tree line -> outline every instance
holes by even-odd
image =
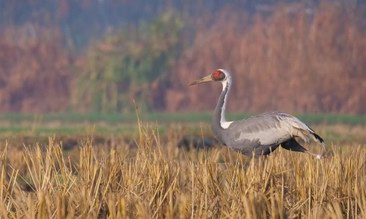
[[[100,37],[92,40],[81,50],[75,51],[75,47],[71,47],[67,33],[57,26],[28,23],[20,25],[13,24],[5,25],[0,32],[0,111],[37,113],[54,112],[86,112],[119,113],[134,110],[133,100],[143,109],[149,111],[207,111],[213,108],[221,89],[216,85],[206,85],[193,88],[187,86],[190,81],[210,73],[217,68],[226,68],[232,72],[235,80],[229,103],[229,110],[252,112],[274,110],[297,112],[366,113],[366,55],[365,10],[361,8],[349,7],[332,3],[323,3],[310,9],[304,4],[293,3],[291,4],[280,4],[252,14],[232,7],[223,7],[215,13],[205,13],[193,18],[168,7],[156,17],[135,25],[125,25],[104,34]]]

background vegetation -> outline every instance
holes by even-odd
[[[95,1],[91,0],[77,1],[70,0],[56,1],[28,1],[1,1],[0,38],[0,112],[45,113],[65,112],[122,113],[134,111],[133,99],[139,107],[147,111],[207,111],[213,108],[220,90],[216,84],[191,88],[186,85],[192,80],[210,73],[217,68],[228,68],[234,75],[235,83],[228,109],[237,112],[256,112],[278,110],[291,112],[360,114],[365,113],[366,73],[366,14],[365,5],[360,1],[328,1],[324,2],[280,1],[231,1],[227,3],[220,1],[203,1],[199,3],[188,1],[158,1],[154,4],[148,4],[144,1]]]

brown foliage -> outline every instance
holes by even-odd
[[[227,16],[231,11],[224,11],[219,18],[211,28],[202,27],[198,33],[193,45],[174,66],[174,72],[171,76],[172,86],[166,93],[166,107],[168,111],[185,110],[211,110],[214,106],[220,91],[217,85],[203,85],[196,88],[190,88],[186,85],[192,80],[210,73],[216,68],[228,68],[234,75],[234,87],[231,93],[232,98],[228,107],[236,111],[259,111],[276,110],[296,112],[311,112],[362,113],[366,112],[366,73],[366,35],[361,26],[360,16],[353,10],[346,9],[331,5],[323,5],[316,10],[310,12],[300,5],[293,5],[289,7],[277,7],[270,17],[257,16],[253,23],[243,23],[244,18],[239,14]]]
[[[68,104],[68,96],[71,59],[67,50],[63,48],[61,34],[53,29],[47,30],[33,26],[26,26],[22,28],[5,28],[1,34],[0,43],[0,112],[56,112],[65,110]]]
[[[86,111],[92,110],[110,112],[121,102],[129,104],[140,92],[132,92],[126,96],[125,88],[144,77],[151,78],[152,74],[163,75],[150,84],[150,78],[145,84],[137,83],[134,91],[142,90],[148,95],[143,95],[141,102],[145,102],[148,109],[172,111],[193,111],[212,110],[216,102],[221,89],[216,85],[204,85],[197,87],[188,87],[189,82],[201,76],[207,75],[217,68],[226,68],[234,74],[234,85],[229,103],[229,110],[250,112],[278,110],[292,112],[357,113],[366,113],[366,45],[365,18],[359,10],[342,7],[329,3],[325,3],[311,10],[297,4],[280,5],[253,16],[247,16],[234,8],[226,8],[211,15],[205,14],[196,19],[185,18],[190,30],[196,30],[196,34],[185,33],[183,41],[180,39],[177,47],[182,49],[191,38],[193,42],[190,47],[184,48],[179,58],[174,60],[177,55],[165,55],[171,68],[166,72],[159,64],[153,72],[148,54],[158,57],[163,52],[151,52],[145,44],[128,44],[126,40],[118,41],[117,45],[100,43],[101,56],[104,60],[117,49],[131,45],[131,51],[141,50],[138,56],[134,56],[130,63],[144,63],[143,74],[137,74],[138,64],[130,66],[127,82],[117,83],[115,76],[129,69],[117,58],[113,63],[101,62],[99,58],[92,63],[85,61],[88,57],[86,52],[78,58],[80,62],[77,68],[68,50],[64,45],[62,33],[54,28],[31,25],[4,28],[0,33],[0,112],[55,112],[64,111],[70,106],[73,110]],[[93,85],[77,78],[77,74],[70,75],[72,70],[91,68],[89,72],[99,72]],[[104,97],[101,107],[95,107],[91,101],[99,95]],[[152,47],[167,45],[167,41],[152,39]],[[74,88],[85,88],[85,93],[78,98]],[[121,55],[126,55],[128,50],[120,49]],[[95,88],[99,86],[105,88],[103,92]],[[148,33],[147,42],[153,36]],[[113,96],[104,95],[109,93]]]

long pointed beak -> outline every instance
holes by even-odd
[[[200,79],[194,81],[189,84],[190,86],[202,83],[213,81],[211,75],[207,75],[209,76],[206,76]]]

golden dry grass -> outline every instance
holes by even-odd
[[[20,149],[7,146],[1,152],[0,187],[0,218],[6,218],[300,218],[366,218],[366,148],[361,145],[329,145],[333,155],[319,161],[308,155],[279,150],[266,158],[250,159],[225,148],[218,148],[208,151],[189,151],[179,150],[176,146],[176,138],[172,135],[164,143],[155,129],[140,126],[139,136],[136,140],[138,147],[134,149],[123,143],[110,146],[93,146],[92,140],[86,140],[81,147],[69,152],[63,151],[61,146],[51,138],[47,146],[28,146]]]

